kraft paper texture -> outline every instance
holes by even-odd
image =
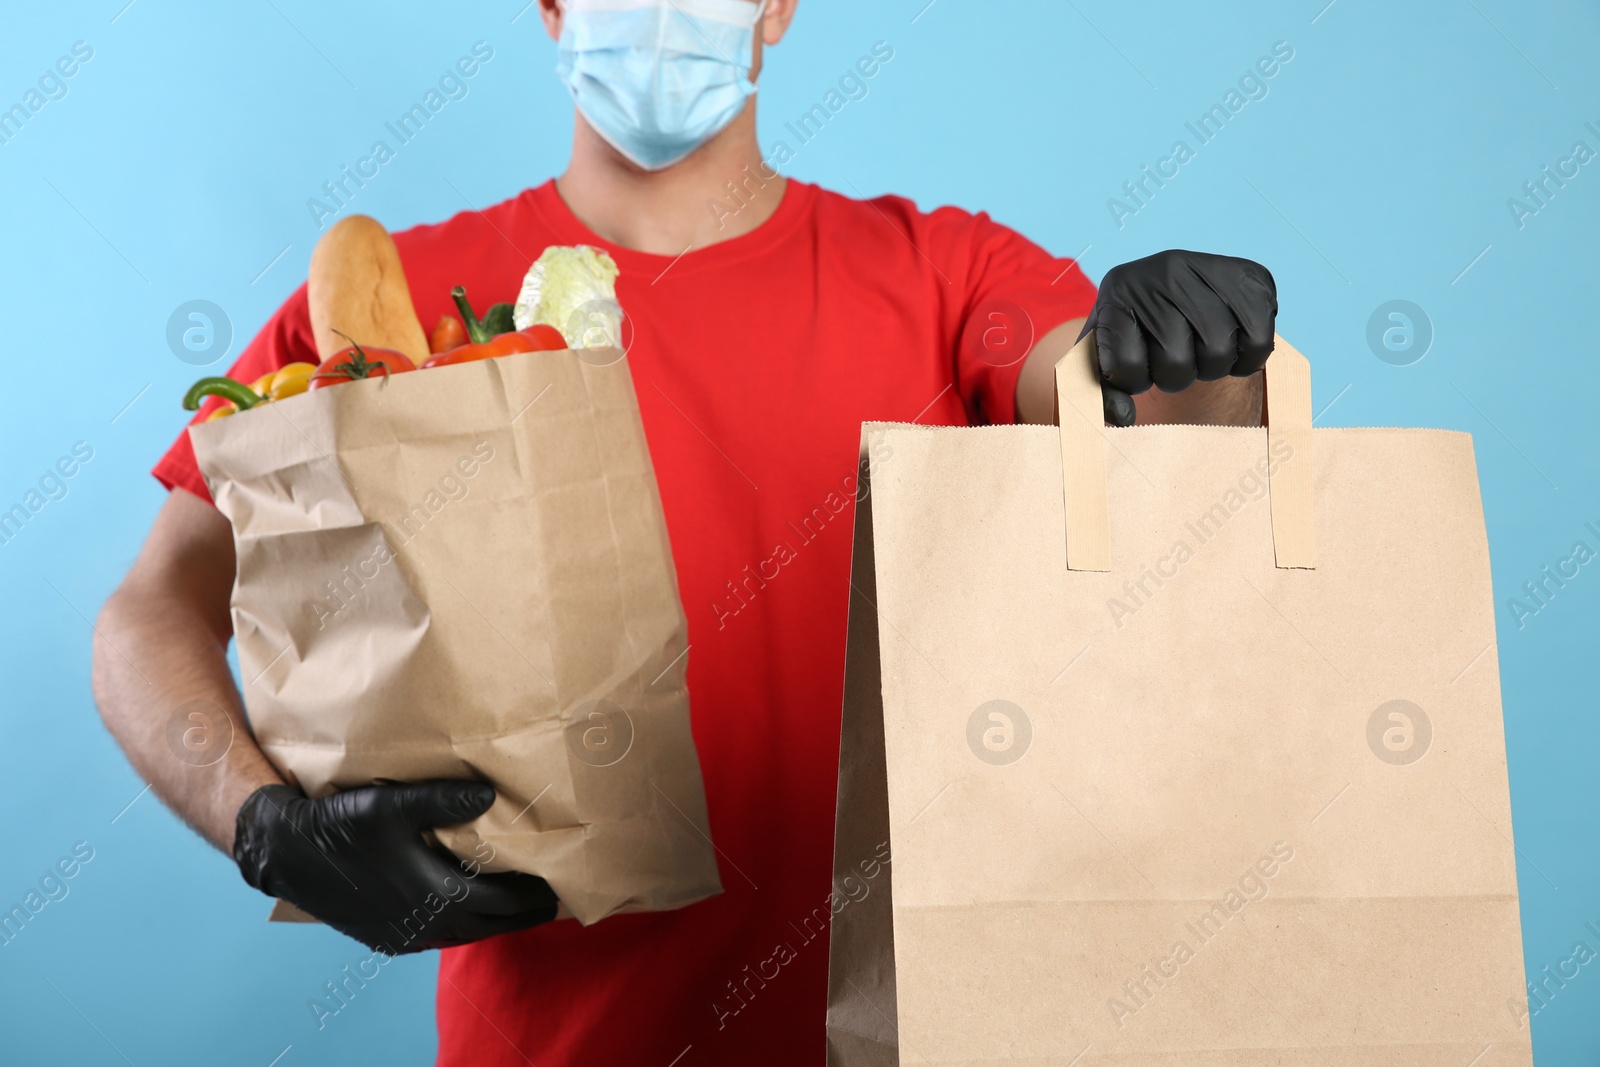
[[[233,524],[239,565],[231,606],[245,699],[256,740],[281,772],[312,796],[380,781],[481,777],[500,792],[492,811],[470,824],[438,831],[442,844],[491,871],[519,870],[546,878],[571,914],[587,925],[616,912],[674,909],[720,892],[685,687],[686,633],[658,492],[627,365],[619,352],[524,354],[346,384],[263,406],[190,429],[195,451],[217,505]]]
[[[843,911],[832,930],[827,1043],[834,1067],[899,1064],[1128,1067],[1523,1067],[1531,1063],[1487,543],[1471,441],[1466,434],[1414,429],[1308,429],[1301,436],[1251,428],[1160,426],[1105,430],[1110,570],[1068,570],[1061,437],[1054,427],[937,428],[869,423],[862,432],[871,481],[858,507],[837,820],[835,891],[880,841],[891,843],[892,862],[867,899]],[[1316,556],[1276,561],[1267,474],[1309,464]]]

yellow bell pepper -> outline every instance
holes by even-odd
[[[270,400],[280,400],[290,396],[298,395],[307,391],[312,377],[316,370],[316,365],[308,362],[295,362],[286,365],[271,376],[271,380],[263,394]]]

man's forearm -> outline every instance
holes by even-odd
[[[168,806],[221,850],[232,853],[235,814],[248,795],[261,785],[283,781],[252,740],[225,656],[225,644],[185,595],[135,582],[124,586],[108,601],[98,620],[94,648],[93,687],[102,717],[136,769]],[[186,750],[180,740],[185,730],[213,730],[208,745]],[[211,746],[222,747],[216,733],[227,734],[219,714],[232,726],[232,737],[221,757]]]

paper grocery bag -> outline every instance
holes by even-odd
[[[489,871],[517,870],[545,877],[574,916],[587,925],[613,913],[677,908],[720,892],[685,687],[686,627],[654,474],[627,365],[618,351],[523,354],[338,385],[192,427],[196,455],[218,507],[233,525],[239,566],[231,607],[246,703],[255,739],[280,771],[312,796],[380,781],[479,777],[500,793],[493,809],[472,823],[438,832],[443,844]]]
[[[1059,365],[1062,427],[954,428],[867,424],[862,435],[871,481],[858,507],[839,789],[828,1023],[830,1064],[1053,1065],[1060,1067],[1501,1067],[1531,1064],[1487,547],[1470,437],[1460,433],[1404,429],[1311,429],[1309,366],[1282,339],[1268,366],[1269,429],[1182,426],[1104,428],[1091,338]],[[893,860],[870,878],[880,848]]]

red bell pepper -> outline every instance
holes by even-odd
[[[467,344],[429,357],[422,365],[422,369],[468,362],[522,352],[560,350],[569,347],[560,332],[549,326],[535,325],[524,331],[513,331],[493,335],[477,317],[468,300],[463,285],[452,289],[452,297],[459,311],[469,339]]]

